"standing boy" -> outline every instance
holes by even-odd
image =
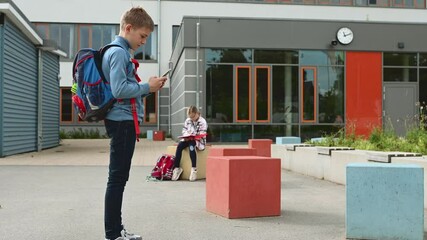
[[[104,214],[105,234],[106,239],[113,240],[142,239],[140,236],[128,233],[124,228],[122,224],[121,211],[124,188],[129,177],[129,173],[131,165],[131,160],[134,152],[136,137],[136,132],[132,112],[132,105],[136,107],[137,119],[140,123],[143,118],[143,112],[142,98],[146,96],[151,92],[156,92],[162,87],[167,78],[165,77],[151,77],[147,83],[142,84],[137,82],[135,67],[130,53],[130,49],[135,50],[145,43],[154,28],[154,24],[152,19],[144,9],[140,7],[135,7],[125,12],[121,18],[120,27],[120,33],[111,44],[118,45],[108,49],[103,56],[102,69],[107,80],[110,84],[113,96],[117,99],[112,108],[104,120],[107,133],[110,138],[110,153],[109,174],[105,197],[105,210]],[[136,104],[131,104],[131,98],[136,99]]]

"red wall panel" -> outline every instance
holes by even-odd
[[[349,130],[353,127],[356,134],[361,135],[368,136],[373,128],[382,126],[382,55],[378,52],[346,52],[346,129]]]

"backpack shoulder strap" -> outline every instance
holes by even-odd
[[[117,44],[108,44],[100,49],[100,50],[95,52],[94,54],[95,62],[97,68],[103,81],[107,81],[106,80],[105,76],[102,70],[102,60],[105,53],[109,48],[114,47],[119,47],[123,49],[123,47]]]
[[[106,45],[99,50],[99,51],[101,55],[102,57],[108,49],[112,47],[119,47],[123,49],[124,49],[123,47],[117,44],[110,44]]]

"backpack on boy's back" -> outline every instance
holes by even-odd
[[[163,154],[158,159],[155,166],[152,171],[151,173],[151,177],[160,180],[172,180],[174,162],[175,160],[175,155]]]
[[[83,121],[92,122],[97,122],[105,119],[106,116],[113,106],[116,101],[121,101],[121,99],[116,99],[113,97],[110,84],[105,77],[102,70],[102,60],[105,53],[110,47],[118,47],[123,48],[119,45],[111,44],[105,46],[99,50],[88,48],[84,48],[78,51],[74,59],[72,72],[73,78],[73,85],[71,90],[73,94],[72,101],[79,116]],[[131,109],[134,121],[137,140],[139,141],[138,135],[140,134],[138,119],[136,109],[136,98],[130,99],[131,105]],[[131,58],[131,60],[135,67],[134,72],[136,80],[139,82],[141,81],[137,74],[137,69],[139,65],[138,61]]]
[[[93,122],[104,120],[107,114],[114,104],[115,100],[112,94],[110,84],[106,79],[102,71],[102,59],[105,52],[111,47],[121,47],[118,45],[108,45],[98,50],[87,48],[81,49],[76,55],[73,64],[72,75],[73,73],[73,86],[72,91],[75,95],[71,98],[80,118],[84,121]]]

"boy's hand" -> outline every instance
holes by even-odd
[[[165,82],[167,79],[167,77],[150,77],[149,81],[148,82],[150,88],[150,92],[156,92],[160,90],[160,88],[162,88],[165,83]]]

